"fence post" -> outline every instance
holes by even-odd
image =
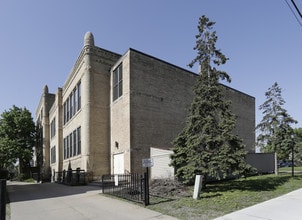
[[[101,183],[102,189],[102,193],[104,193],[104,175],[102,175],[102,185]]]
[[[5,220],[6,216],[6,180],[2,179],[0,179],[0,220]]]
[[[144,198],[144,204],[145,206],[149,205],[149,178],[148,169],[147,167],[147,171],[148,172],[144,173],[144,195],[145,193]]]
[[[202,186],[202,176],[200,175],[196,175],[195,178],[194,190],[193,195],[193,199],[199,199],[200,195],[200,193]]]

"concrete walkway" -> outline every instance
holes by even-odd
[[[10,203],[10,217],[6,219],[17,220],[70,220],[95,220],[99,219],[114,220],[122,219],[127,220],[139,219],[142,220],[176,220],[175,218],[150,210],[138,205],[104,196],[101,193],[100,187],[94,186],[76,186],[72,187],[54,183],[34,184],[14,182],[7,181],[7,189],[9,193]]]
[[[177,220],[175,218],[150,210],[138,205],[104,196],[101,193],[100,187],[94,186],[77,186],[72,187],[53,183],[35,184],[12,182],[7,181],[7,187],[10,198],[10,217],[6,220],[54,220],[67,220],[71,219],[76,220],[92,220],[96,219],[117,220],[121,219],[126,220],[140,219],[141,220]],[[218,218],[215,220],[295,220],[302,219],[302,188],[287,194],[279,197],[226,215]]]
[[[287,194],[267,201],[235,212],[226,215],[218,218],[215,220],[302,220],[302,189],[300,189]]]

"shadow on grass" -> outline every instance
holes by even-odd
[[[218,197],[222,196],[222,194],[220,193],[216,193],[214,194],[209,195],[205,195],[201,194],[200,197],[200,199],[206,199]]]
[[[184,198],[182,197],[167,197],[163,196],[153,195],[150,194],[150,203],[151,205],[155,205],[157,204],[169,202],[179,200],[177,199]],[[208,199],[222,196],[222,193],[213,193],[215,194],[207,195],[201,194],[200,197],[200,199]],[[186,197],[193,197],[188,195],[187,196],[183,196]]]
[[[292,177],[289,175],[280,176],[268,175],[266,177],[262,176],[256,177],[252,177],[244,179],[240,179],[224,181],[208,184],[206,189],[204,190],[207,192],[222,192],[235,190],[246,191],[272,191],[276,189],[277,187],[282,185],[289,181]],[[296,176],[293,178],[298,179],[302,179],[302,176]]]
[[[153,205],[159,204],[161,203],[170,202],[176,200],[177,200],[177,198],[163,197],[164,196],[152,195],[150,193],[150,204]]]

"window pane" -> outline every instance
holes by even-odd
[[[78,109],[77,101],[78,97],[78,95],[77,86],[74,91],[74,112],[76,113]]]
[[[122,66],[121,64],[118,68],[118,77],[119,81],[121,81],[123,77],[121,76],[123,75],[122,72]]]
[[[113,101],[117,99],[118,97],[118,85],[117,85],[113,87]]]
[[[119,97],[122,96],[122,88],[123,90],[122,86],[123,88],[122,82],[120,82],[118,88],[119,96],[118,94]]]
[[[67,136],[66,139],[66,158],[69,158],[69,136]]]
[[[51,122],[50,128],[50,132],[51,138],[55,136],[56,134],[56,125],[55,121],[56,123],[56,118],[54,118]]]
[[[66,122],[68,122],[70,118],[69,115],[69,108],[70,110],[69,105],[69,97],[66,102],[67,104],[66,108],[67,110],[66,118]]]
[[[70,118],[72,118],[73,114],[73,94],[72,92],[69,98],[70,102]]]
[[[122,65],[120,65],[119,68],[119,97],[122,96],[122,88],[123,88],[122,84],[123,78],[122,69]]]
[[[79,82],[78,85],[78,111],[81,107],[81,82]]]
[[[63,147],[64,148],[63,151],[64,159],[66,159],[66,138],[64,138],[64,142]]]
[[[116,69],[113,73],[113,85],[116,85],[118,82],[118,69]]]
[[[63,116],[64,120],[63,118],[64,126],[66,122],[66,112],[67,114],[66,109],[66,102],[64,103],[63,112]]]
[[[73,156],[75,156],[77,152],[77,148],[76,150],[77,146],[77,139],[76,130],[74,130],[73,133]]]
[[[55,163],[56,161],[56,148],[54,145],[51,149],[51,163]]]
[[[71,157],[72,157],[73,145],[72,132],[69,136],[70,142],[70,150],[69,148],[70,152],[69,154],[70,156]]]
[[[77,128],[77,133],[78,147],[77,145],[78,149],[77,155],[81,154],[81,127]]]

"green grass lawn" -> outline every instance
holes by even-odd
[[[281,167],[283,168],[279,168],[279,172],[291,172],[292,171],[292,167]],[[294,167],[294,171],[297,172],[302,172],[302,167],[300,166],[298,167]]]
[[[292,179],[291,174],[282,173],[277,176],[273,174],[269,175],[265,175],[220,182],[207,184],[207,188],[201,193],[201,198],[198,200],[194,200],[192,196],[177,198],[169,198],[151,197],[150,200],[151,205],[147,206],[150,209],[181,219],[212,219],[240,209],[268,200],[298,189],[302,187],[302,174],[297,174]],[[193,195],[193,187],[188,187],[188,191]]]

